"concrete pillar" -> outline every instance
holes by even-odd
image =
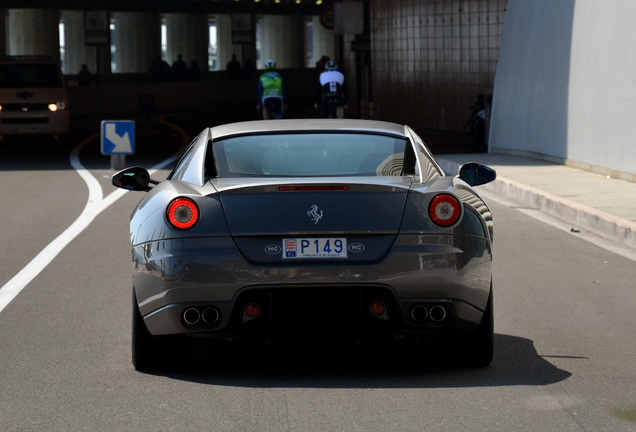
[[[60,58],[59,33],[59,11],[56,9],[9,9],[7,22],[8,24],[8,55],[44,55],[51,56],[59,62]]]
[[[332,59],[334,59],[336,55],[336,37],[332,29],[327,29],[321,24],[319,16],[312,16],[311,18],[313,26],[313,58],[308,66],[315,67],[315,63],[324,55]]]
[[[289,15],[285,16],[280,15],[264,15],[260,26],[260,30],[258,35],[260,48],[260,61],[258,67],[262,68],[264,62],[268,59],[275,59],[278,68],[301,68],[305,66],[305,59],[304,16]]]
[[[192,60],[196,60],[201,71],[207,71],[209,38],[208,25],[208,18],[206,14],[183,13],[170,13],[165,15],[165,20],[167,35],[167,44],[166,61],[172,65],[180,53],[183,59],[189,67]]]
[[[61,12],[62,21],[64,24],[64,33],[65,49],[63,63],[63,72],[66,74],[77,74],[81,68],[81,64],[86,64],[90,72],[94,74],[97,72],[95,51],[95,47],[85,45],[84,34],[84,16],[83,11],[70,10],[66,10]]]
[[[6,55],[6,45],[7,47],[6,31],[5,18],[6,10],[1,8],[0,9],[0,55]]]
[[[111,16],[115,26],[113,42],[116,50],[114,56],[115,67],[113,72],[120,73],[141,73],[148,72],[153,59],[161,53],[161,21],[158,13],[142,12],[113,12]]]
[[[225,70],[228,63],[232,59],[232,54],[236,55],[242,66],[244,65],[244,59],[241,45],[237,44],[232,44],[231,31],[231,16],[226,14],[222,14],[218,15],[215,15],[214,19],[217,30],[217,70]],[[252,56],[252,60],[256,57]]]

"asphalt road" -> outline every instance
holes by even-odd
[[[0,311],[0,431],[385,431],[636,431],[636,361],[634,262],[605,250],[568,232],[570,228],[548,225],[517,205],[489,196],[495,220],[495,255],[494,268],[496,352],[490,368],[466,369],[427,365],[381,352],[365,357],[327,351],[319,358],[288,354],[266,355],[259,351],[239,353],[211,365],[201,360],[195,368],[158,374],[136,373],[130,364],[130,253],[128,247],[128,217],[141,194],[128,192],[113,200],[109,163],[88,141],[78,158],[89,177],[97,180],[90,187],[70,164],[69,155],[76,143],[47,147],[37,142],[0,147],[0,290],[15,285],[15,275],[22,274],[24,288]],[[136,156],[136,162],[150,167],[169,156],[182,144],[183,136],[177,130],[169,146],[159,139],[152,153]],[[62,234],[68,243],[55,252],[49,245]],[[48,263],[33,267],[34,260]],[[165,169],[154,176],[166,176]]]

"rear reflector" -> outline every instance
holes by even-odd
[[[371,314],[375,316],[379,316],[384,314],[386,310],[386,308],[385,304],[381,301],[375,301],[371,303],[370,310]]]
[[[461,210],[459,202],[454,196],[447,194],[440,194],[433,199],[429,207],[429,216],[436,225],[446,227],[453,225],[459,219]]]
[[[255,318],[259,316],[260,314],[260,306],[255,303],[251,303],[245,306],[245,313],[247,317],[251,318]]]
[[[348,190],[350,186],[283,186],[279,187],[279,191],[316,191],[329,190],[327,191],[336,190]]]

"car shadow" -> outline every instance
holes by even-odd
[[[262,388],[283,387],[304,388],[436,388],[535,385],[546,385],[562,381],[570,377],[571,373],[558,368],[537,353],[531,340],[514,336],[497,334],[495,338],[495,355],[490,366],[478,368],[461,367],[415,355],[412,351],[368,351],[360,352],[331,350],[327,353],[320,354],[287,350],[269,351],[256,348],[230,352],[223,356],[201,356],[194,366],[172,371],[165,371],[157,374],[173,379],[219,386]]]

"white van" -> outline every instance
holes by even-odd
[[[10,56],[0,58],[0,136],[11,135],[29,135],[42,134],[58,136],[69,134],[69,120],[68,101],[65,83],[58,63],[48,57],[36,56]]]

